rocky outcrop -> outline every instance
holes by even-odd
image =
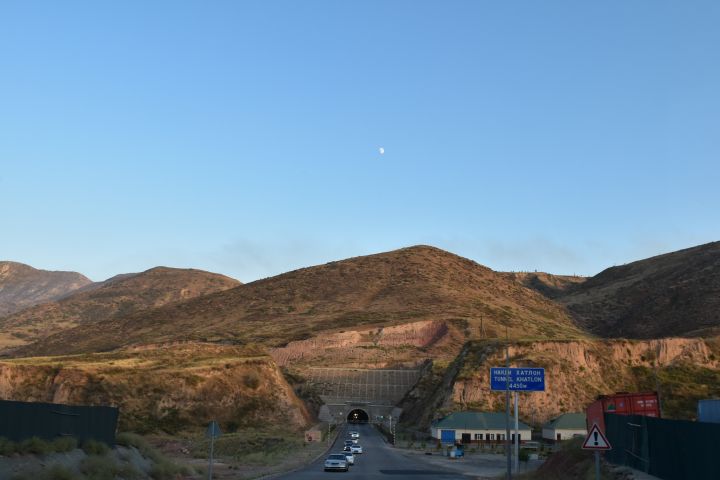
[[[291,342],[284,347],[272,349],[270,353],[277,363],[282,366],[287,366],[299,361],[308,362],[322,357],[325,361],[345,362],[362,351],[365,362],[369,366],[377,367],[378,360],[374,359],[375,354],[387,347],[401,347],[406,346],[423,348],[430,347],[444,337],[448,332],[447,322],[437,321],[421,321],[401,325],[354,331],[348,331],[326,334],[306,340]]]
[[[172,432],[201,427],[211,420],[218,420],[225,430],[246,426],[266,424],[300,430],[310,422],[311,416],[302,402],[296,396],[271,358],[261,355],[250,356],[232,347],[185,345],[97,355],[74,359],[23,359],[0,362],[0,399],[71,404],[114,405],[120,407],[120,428],[141,431],[162,430]]]
[[[564,412],[581,411],[600,394],[608,394],[620,391],[654,390],[655,384],[647,385],[641,375],[656,369],[662,374],[667,369],[681,365],[700,366],[704,368],[718,370],[720,366],[713,346],[701,339],[671,338],[645,341],[614,340],[514,343],[509,348],[511,366],[537,366],[546,368],[546,388],[544,392],[520,393],[520,415],[527,421],[538,424]],[[489,368],[495,366],[503,366],[505,362],[504,347],[499,343],[479,342],[470,345],[445,407],[452,410],[471,408],[495,411],[504,410],[504,393],[492,392],[489,385]]]

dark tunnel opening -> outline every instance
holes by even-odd
[[[360,409],[354,409],[348,413],[347,419],[348,423],[369,423],[369,416],[364,410]]]

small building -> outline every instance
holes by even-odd
[[[554,441],[559,441],[571,439],[575,436],[587,436],[586,413],[565,413],[549,421],[543,425],[542,438]]]
[[[504,442],[506,438],[506,417],[504,413],[488,412],[471,412],[467,411],[453,413],[441,419],[434,421],[431,426],[431,436],[443,443],[461,443],[465,444],[476,443],[495,443]],[[531,440],[531,428],[523,422],[519,422],[519,439],[521,443]],[[511,440],[514,441],[514,419],[511,418]]]

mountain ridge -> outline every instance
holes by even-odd
[[[68,271],[53,271],[37,269],[29,265],[13,261],[0,261],[0,318],[37,304],[58,299],[76,290],[92,283],[90,279],[79,273]]]
[[[74,340],[69,348],[64,336],[52,336],[40,344],[21,351],[32,354],[65,353],[117,348],[132,343],[172,341],[182,339],[207,341],[252,342],[279,347],[288,342],[312,337],[320,332],[367,326],[387,326],[414,321],[459,319],[465,321],[469,330],[484,329],[498,335],[507,327],[512,333],[554,337],[567,335],[580,337],[584,334],[575,327],[564,309],[545,297],[473,261],[431,246],[414,246],[388,252],[351,258],[296,270],[190,300],[104,323],[98,332],[68,331]],[[102,338],[107,331],[114,332]]]
[[[177,269],[166,267],[155,267],[140,273],[117,275],[103,282],[88,285],[73,292],[56,301],[33,306],[0,319],[0,326],[4,333],[5,347],[16,347],[71,328],[85,328],[96,323],[205,294],[233,287],[241,282],[222,275],[195,269]]]

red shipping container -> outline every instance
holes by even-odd
[[[586,408],[588,432],[591,429],[593,424],[597,424],[602,432],[605,434],[604,413],[614,413],[624,415],[640,415],[660,418],[659,400],[656,392],[634,393],[620,392],[612,395],[605,395],[601,396]]]

